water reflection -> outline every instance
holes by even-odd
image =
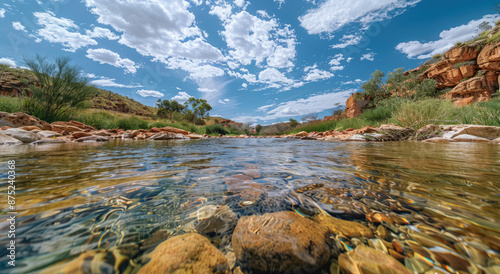
[[[367,213],[373,218],[382,218],[375,212],[388,212],[392,218],[402,218],[415,228],[412,235],[423,242],[425,237],[444,238],[436,235],[437,231],[458,241],[469,242],[470,238],[480,238],[485,252],[500,252],[500,145],[463,143],[435,144],[411,142],[379,143],[336,143],[274,139],[217,139],[209,140],[173,142],[122,141],[100,144],[64,144],[41,146],[1,146],[0,169],[6,171],[6,160],[16,159],[18,176],[16,198],[19,225],[17,247],[20,263],[17,272],[37,271],[86,251],[107,248],[133,249],[133,257],[137,257],[171,235],[181,234],[195,229],[207,210],[225,204],[240,217],[274,211],[293,210],[305,216],[312,216],[318,208],[343,219],[366,223]],[[229,231],[213,241],[220,247],[229,244]],[[5,221],[1,226],[1,247],[7,243]],[[5,269],[5,248],[0,253],[1,269]],[[6,172],[0,172],[1,186],[6,186]]]

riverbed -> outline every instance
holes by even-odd
[[[425,237],[442,243],[462,259],[479,269],[500,265],[500,144],[458,143],[439,144],[416,142],[361,143],[328,142],[282,139],[218,139],[178,141],[136,141],[116,140],[106,143],[1,146],[0,151],[0,176],[3,202],[0,241],[0,271],[23,273],[39,271],[93,250],[129,250],[122,271],[137,271],[141,266],[141,257],[168,238],[197,230],[199,223],[225,204],[238,218],[282,211],[294,211],[307,219],[322,212],[341,219],[360,223],[372,229],[376,238],[404,243],[412,230],[419,234],[415,241],[427,249],[432,249],[425,240],[416,241]],[[8,244],[7,173],[9,160],[15,160],[16,252],[16,268],[9,268],[6,248]],[[211,243],[226,255],[232,252],[231,227],[220,234],[206,234]],[[372,222],[366,216],[373,211],[402,218],[406,223]],[[240,189],[231,187],[233,180],[252,180],[251,188]],[[357,241],[344,240],[344,253],[355,246]],[[318,270],[327,273],[336,260],[333,255],[328,264]],[[244,262],[236,261],[232,265],[248,270]],[[452,268],[451,262],[446,266],[440,263],[440,269]],[[407,259],[414,255],[403,252]]]

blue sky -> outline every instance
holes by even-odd
[[[295,0],[254,1],[236,0],[80,0],[40,0],[36,1],[6,0],[0,7],[0,34],[5,38],[0,40],[0,63],[23,67],[23,57],[32,57],[37,53],[47,57],[68,56],[82,68],[82,72],[96,86],[124,95],[151,106],[160,98],[182,101],[191,96],[207,99],[213,108],[212,114],[242,122],[268,124],[293,118],[298,120],[306,114],[331,115],[332,109],[342,106],[349,95],[358,90],[376,68],[385,72],[401,67],[408,69],[416,67],[435,54],[443,52],[458,42],[474,37],[477,26],[484,21],[493,23],[500,18],[493,9],[496,0],[473,1],[457,0]]]

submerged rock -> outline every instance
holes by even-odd
[[[93,135],[91,136],[90,136],[79,138],[74,141],[78,142],[102,142],[109,141],[109,139],[108,137]]]
[[[350,238],[357,237],[366,237],[370,238],[373,237],[373,232],[367,227],[359,223],[351,221],[348,221],[336,218],[323,214],[318,214],[312,218],[313,220],[329,229],[332,234],[338,234],[343,235]]]
[[[224,205],[215,211],[213,215],[205,219],[201,220],[195,229],[200,233],[204,234],[213,233],[218,234],[222,234],[233,229],[236,224],[237,220],[237,216],[228,206]]]
[[[310,220],[292,212],[276,212],[257,216],[242,217],[238,222],[232,237],[232,242],[236,257],[242,264],[259,271],[274,272],[312,272],[322,267],[328,260],[330,256],[330,249],[327,243],[328,237],[328,229]]]
[[[409,274],[413,273],[406,268],[398,261],[394,258],[382,252],[369,247],[360,245],[354,250],[346,254],[341,254],[339,257],[339,266],[341,273],[367,273],[374,274],[378,273],[391,274]]]
[[[148,255],[150,261],[137,272],[139,273],[226,273],[229,267],[227,261],[222,252],[210,243],[208,239],[196,233],[189,233],[173,237],[165,241],[155,248],[152,253]]]
[[[36,145],[53,144],[57,144],[68,143],[64,140],[58,139],[44,139],[40,140],[30,143],[30,145]]]

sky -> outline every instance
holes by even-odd
[[[182,103],[191,96],[206,99],[212,107],[211,116],[219,116],[245,123],[266,125],[294,118],[300,121],[303,116],[316,113],[321,118],[344,106],[346,100],[352,93],[361,91],[361,85],[369,79],[372,72],[378,69],[386,73],[401,67],[412,69],[422,64],[425,60],[450,48],[458,41],[466,41],[476,36],[477,25],[485,21],[494,24],[500,17],[493,7],[498,1],[490,0],[471,1],[465,0],[284,0],[251,1],[245,0],[7,0],[0,4],[0,52],[0,62],[15,67],[24,67],[24,58],[33,58],[37,53],[52,60],[60,56],[69,56],[73,64],[80,66],[83,75],[95,86],[115,92],[152,107],[158,99],[176,100]]]

